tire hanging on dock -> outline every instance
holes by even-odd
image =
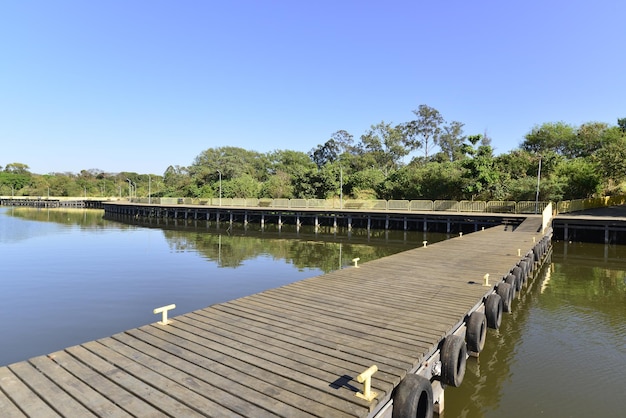
[[[443,384],[459,387],[462,383],[465,373],[467,352],[465,342],[463,338],[457,335],[449,335],[445,339],[441,348],[440,354],[442,366],[441,380]]]
[[[524,274],[525,274],[520,266],[517,266],[513,268],[512,273],[516,278],[516,284],[515,282],[516,291],[521,291],[523,285],[525,280]]]
[[[484,313],[476,311],[474,311],[469,317],[466,323],[466,336],[467,350],[476,353],[480,353],[484,347],[486,337],[487,323],[486,317]]]
[[[527,280],[533,270],[534,264],[532,257],[529,255],[527,255],[522,261],[525,265]]]
[[[487,321],[487,327],[497,330],[500,326],[502,317],[502,312],[503,308],[502,303],[502,299],[497,293],[492,293],[486,298],[485,305],[485,314]]]
[[[424,418],[432,418],[434,411],[434,405],[432,385],[429,380],[422,376],[413,374],[409,374],[402,380],[400,384],[395,390],[393,396],[393,401],[392,418],[413,418],[417,417]]]
[[[541,247],[539,242],[538,244],[533,247],[534,261],[535,262],[539,262],[541,259]]]
[[[504,282],[510,285],[511,299],[515,299],[517,290],[517,279],[515,275],[511,274],[508,274]]]
[[[504,312],[511,312],[511,306],[513,298],[513,290],[510,284],[503,282],[498,285],[496,292],[502,299],[503,309]]]

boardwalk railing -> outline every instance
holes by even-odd
[[[329,209],[375,211],[404,211],[408,212],[429,211],[495,213],[530,214],[541,214],[550,202],[543,201],[539,202],[531,201],[490,201],[418,200],[379,200],[331,199],[267,199],[245,198],[209,198],[205,199],[189,198],[151,198],[150,203],[163,205],[174,205],[179,204],[255,208],[300,209]],[[148,198],[133,198],[130,202],[139,203],[149,203]]]
[[[183,198],[167,197],[161,198],[154,197],[150,198],[133,198],[129,201],[136,203],[148,203],[166,205],[182,204],[255,208],[300,209],[337,209],[375,211],[405,211],[410,212],[429,211],[493,213],[540,214],[544,211],[550,202],[544,201],[502,201],[408,200],[374,200],[336,199],[314,199],[222,198]],[[626,204],[626,195],[560,201],[552,205],[555,210],[554,215],[596,208]],[[2,202],[14,200],[26,201],[30,200],[37,201],[53,200],[60,201],[119,200],[115,197],[51,197],[47,198],[27,196],[0,196]]]
[[[595,198],[581,199],[562,201],[557,203],[556,208],[557,213],[565,213],[610,206],[618,205],[622,205],[626,203],[626,195],[619,195],[615,196],[611,196]]]

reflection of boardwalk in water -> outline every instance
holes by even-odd
[[[518,227],[498,226],[337,271],[172,318],[168,325],[152,324],[19,363],[0,368],[0,408],[5,416],[234,416],[372,416],[390,400],[394,390],[408,374],[418,372],[439,387],[435,367],[422,367],[431,355],[439,358],[439,349],[454,339],[451,333],[464,334],[467,315],[475,310],[483,311],[485,298],[494,292],[494,287],[517,268],[518,272],[535,262],[538,251],[547,249],[547,242],[540,233],[541,217],[531,217]],[[371,380],[371,389],[378,394],[371,402],[354,395],[365,390],[356,377],[374,364],[378,370]],[[464,369],[465,344],[451,359],[461,374],[461,356]],[[442,354],[444,375],[450,372],[447,362],[450,356]],[[490,286],[483,286],[487,273]],[[511,289],[508,285],[500,284],[500,289]]]
[[[609,244],[626,244],[626,205],[617,205],[608,207],[592,209],[557,215],[553,221],[555,239],[566,241],[576,241],[593,242]]]

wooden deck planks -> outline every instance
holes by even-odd
[[[239,416],[254,417],[291,416],[367,416],[375,406],[354,396],[361,388],[355,376],[374,363],[379,368],[371,387],[383,397],[390,393],[403,377],[435,350],[441,339],[461,324],[466,314],[481,302],[492,288],[482,286],[483,275],[489,273],[492,284],[502,279],[533,246],[533,237],[538,238],[539,218],[530,218],[513,232],[511,227],[498,227],[366,263],[357,268],[344,269],[176,317],[168,326],[152,324],[24,362],[0,368],[0,408],[5,416],[86,416],[115,417],[138,416]]]
[[[99,373],[95,368],[70,354],[71,349],[54,353],[48,356],[36,357],[40,360],[39,369],[46,373],[45,367],[58,367],[72,376],[66,379],[57,380],[68,392],[78,398],[82,398],[72,392],[84,385],[92,390],[84,390],[83,396],[85,404],[95,405],[106,404],[106,400],[111,403],[110,409],[117,407],[122,409],[131,416],[139,416],[152,418],[163,417],[163,413],[134,394],[117,385],[104,374]],[[98,415],[108,417],[111,412],[106,409]],[[50,362],[50,366],[44,366],[46,361]]]
[[[0,392],[0,410],[4,416],[11,417],[19,418],[23,417],[27,417],[1,390]]]
[[[140,339],[126,333],[113,335],[112,339],[124,344],[140,353],[151,356],[146,362],[167,371],[167,375],[204,396],[208,396],[215,400],[222,405],[240,413],[256,411],[256,416],[307,416],[304,411],[279,402],[274,398],[254,388],[246,386],[239,382],[243,379],[232,374],[223,376],[211,367],[198,367],[199,364],[208,363],[198,356],[188,356],[184,358],[172,355],[167,351],[149,344]],[[171,367],[163,367],[164,364]]]
[[[153,336],[157,336],[177,346],[177,351],[186,357],[190,352],[196,359],[199,366],[209,364],[212,371],[218,370],[222,373],[237,375],[236,381],[250,387],[272,394],[277,400],[302,409],[316,416],[350,416],[345,412],[336,408],[337,405],[344,406],[349,410],[354,410],[355,406],[342,401],[335,400],[328,404],[321,404],[315,401],[323,394],[318,390],[309,390],[308,386],[295,379],[287,368],[283,368],[282,373],[268,373],[268,362],[260,362],[253,356],[240,352],[220,343],[205,341],[202,337],[169,327],[167,331],[150,326],[140,328]]]
[[[0,368],[0,388],[7,398],[11,400],[21,411],[14,416],[20,416],[19,414],[30,416],[59,417],[60,415],[46,403],[11,371],[9,367]],[[7,407],[7,414],[10,410],[15,413],[15,408]]]

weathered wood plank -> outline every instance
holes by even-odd
[[[103,397],[132,416],[137,416],[155,418],[163,416],[163,412],[155,408],[132,393],[123,389],[108,378],[83,362],[69,354],[69,351],[74,351],[74,349],[70,349],[51,354],[47,358],[60,367],[69,373],[73,377],[62,378],[61,382],[71,394],[74,388],[82,393],[79,399],[84,397],[86,403],[92,403],[97,406],[107,402],[102,400]],[[41,366],[46,363],[42,360],[39,364]],[[84,387],[94,389],[90,391]],[[105,412],[101,416],[108,416]]]
[[[271,344],[263,344],[258,340],[235,333],[231,333],[225,330],[213,327],[209,328],[203,326],[203,323],[186,318],[182,318],[185,324],[190,324],[185,329],[191,330],[198,327],[202,332],[209,331],[215,335],[219,341],[236,341],[242,344],[245,351],[262,359],[269,361],[274,362],[298,372],[303,373],[318,379],[322,382],[332,382],[336,380],[338,376],[342,376],[348,374],[356,376],[366,368],[363,367],[350,370],[345,363],[338,367],[333,365],[332,362],[318,361],[313,360],[301,355],[294,357],[294,352],[283,350]],[[377,375],[376,388],[385,392],[390,392],[395,384],[399,383],[398,376],[393,377],[384,372]]]
[[[57,417],[61,416],[47,404],[25,384],[6,366],[0,369],[0,389],[11,399],[14,404],[19,405],[20,409],[28,416],[39,417]]]
[[[371,363],[382,364],[405,370],[411,367],[411,363],[407,361],[403,361],[395,356],[390,357],[386,354],[372,353],[356,347],[345,345],[332,335],[322,335],[295,330],[292,327],[279,324],[260,318],[249,317],[242,315],[233,314],[215,309],[207,309],[195,312],[213,319],[213,315],[217,316],[220,320],[225,318],[232,319],[232,323],[240,324],[244,327],[248,326],[252,330],[256,333],[262,333],[278,340],[290,344],[296,344],[300,346],[309,347],[324,353],[342,358],[343,355],[353,359],[352,361],[364,362],[371,365]]]
[[[0,389],[0,411],[2,411],[2,415],[7,418],[21,418],[26,416]]]
[[[306,335],[308,339],[312,338],[318,343],[325,341],[325,345],[334,349],[347,350],[352,349],[351,351],[357,355],[367,358],[371,358],[377,354],[379,356],[377,361],[382,361],[383,357],[393,361],[399,361],[411,364],[415,361],[414,352],[410,352],[398,349],[380,353],[377,345],[368,340],[364,341],[341,334],[327,332],[323,329],[309,326],[300,326],[297,321],[291,321],[286,318],[279,318],[252,310],[239,306],[235,309],[230,305],[221,305],[215,308],[223,312],[229,312],[234,315],[241,316],[260,322],[278,324],[286,329],[295,329],[299,333]]]
[[[158,373],[141,363],[107,347],[101,340],[84,344],[82,346],[93,353],[105,359],[109,362],[123,370],[128,376],[132,376],[144,383],[152,386],[151,394],[156,390],[166,413],[176,416],[202,416],[210,411],[214,411],[216,417],[238,416],[234,411],[228,411],[211,401],[189,390],[165,376]]]
[[[347,417],[351,415],[325,404],[319,402],[312,398],[299,395],[301,386],[298,382],[268,373],[252,364],[216,351],[183,337],[149,326],[127,331],[131,335],[149,344],[156,345],[162,349],[191,362],[208,369],[235,382],[275,398],[276,400],[304,410],[313,415],[320,417],[330,416]]]
[[[62,389],[64,391],[83,405],[89,405],[89,409],[97,416],[104,416],[114,418],[130,417],[131,415],[93,389],[88,385],[71,374],[52,359],[55,355],[53,354],[48,357],[44,356],[37,357],[30,360],[33,366]],[[59,396],[56,400],[65,399]],[[76,409],[76,415],[80,411]],[[72,410],[67,413],[71,415]],[[67,405],[72,405],[69,401]]]
[[[226,337],[243,341],[249,344],[263,347],[287,358],[295,359],[313,367],[324,369],[330,372],[336,373],[340,370],[346,370],[358,374],[372,365],[364,361],[357,363],[355,358],[346,355],[337,357],[338,352],[330,354],[313,350],[309,347],[300,345],[296,340],[287,338],[289,343],[285,345],[284,340],[277,340],[274,334],[269,337],[256,329],[251,333],[248,328],[241,328],[217,321],[207,321],[206,317],[190,314],[179,320],[187,321],[202,329]],[[388,366],[384,373],[377,374],[377,379],[394,384],[398,384],[398,379],[404,376],[406,370]]]
[[[363,324],[343,319],[338,314],[328,315],[313,315],[294,309],[287,309],[288,305],[286,301],[279,306],[263,302],[269,299],[267,299],[261,295],[253,301],[249,300],[244,303],[246,309],[254,309],[258,314],[273,315],[277,318],[289,318],[288,321],[297,323],[299,327],[309,326],[316,329],[320,332],[328,332],[356,339],[365,339],[374,342],[385,344],[389,349],[399,353],[406,353],[412,356],[416,349],[425,348],[433,339],[411,339],[393,332],[383,332],[383,329],[370,324]]]
[[[268,414],[268,411],[279,416],[311,416],[307,412],[278,401],[277,399],[253,388],[248,387],[240,383],[237,377],[230,379],[214,372],[212,365],[198,356],[188,356],[190,360],[175,355],[168,351],[149,344],[127,333],[121,333],[113,336],[112,338],[127,345],[141,353],[145,354],[174,368],[170,375],[182,384],[190,386],[190,390],[198,391],[200,393],[209,393],[216,390],[223,390],[226,394],[219,394],[228,402],[235,401],[239,403],[252,404],[264,409],[260,414]],[[229,393],[234,396],[228,398]],[[146,363],[150,364],[153,360]]]
[[[122,360],[126,368],[134,373],[140,373],[148,380],[158,385],[167,384],[166,392],[181,402],[200,411],[220,411],[224,411],[223,416],[231,416],[235,413],[242,416],[275,417],[276,415],[251,403],[246,402],[219,388],[208,384],[168,364],[176,361],[175,356],[167,356],[162,361],[150,356],[145,352],[139,351],[112,337],[98,340],[98,342],[114,352],[128,358]],[[150,349],[146,351],[154,354],[155,350]],[[170,379],[173,383],[168,382],[165,378]],[[123,336],[118,336],[123,340]],[[147,368],[150,372],[146,373]]]
[[[9,366],[9,369],[24,382],[28,385],[30,389],[62,416],[67,416],[72,414],[83,417],[96,417],[93,413],[87,409],[40,372],[29,362],[19,362]]]
[[[90,348],[98,348],[96,342],[86,343],[86,345],[68,348],[67,351],[71,354],[110,379],[147,403],[151,404],[157,409],[170,416],[179,416],[200,417],[202,414],[177,401],[165,393],[133,375],[128,373],[111,362],[117,359],[106,358],[106,360],[84,346],[89,345]]]
[[[250,373],[254,372],[257,379],[266,379],[271,376],[275,376],[281,380],[283,385],[287,384],[292,392],[315,399],[324,399],[327,405],[351,415],[357,414],[360,409],[369,406],[366,402],[356,397],[352,391],[347,391],[343,388],[334,389],[329,386],[338,377],[329,375],[327,380],[322,380],[301,371],[292,369],[282,364],[282,359],[267,353],[262,352],[254,347],[247,346],[239,341],[217,338],[211,334],[196,334],[197,329],[190,329],[179,323],[174,323],[167,326],[165,332],[185,338],[188,344],[194,342],[210,351],[220,353],[248,364],[246,371]],[[324,396],[328,394],[332,396]]]

